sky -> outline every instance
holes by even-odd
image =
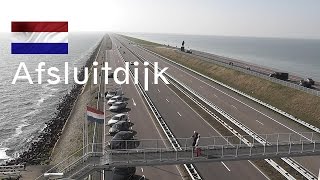
[[[10,21],[69,21],[69,32],[80,31],[138,32],[208,35],[239,36],[268,37],[305,38],[320,38],[320,0],[88,0],[84,1],[80,0],[2,0],[0,8],[0,32],[11,32]]]

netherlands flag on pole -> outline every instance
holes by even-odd
[[[68,22],[22,22],[12,22],[11,25],[12,36],[11,53],[14,54],[68,54]]]
[[[91,107],[87,106],[87,120],[90,122],[104,123],[104,114],[103,112]]]

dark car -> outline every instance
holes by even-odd
[[[117,180],[126,180],[130,179],[134,176],[136,171],[136,167],[123,167],[123,168],[116,167],[112,169],[112,178],[110,179]]]
[[[134,124],[132,122],[126,121],[119,121],[113,125],[109,130],[109,134],[112,135],[112,136],[121,131],[128,131],[130,127],[132,127]]]
[[[111,107],[108,109],[112,112],[118,112],[125,109],[128,103],[126,102],[116,102],[114,103],[113,103]]]
[[[133,149],[138,147],[140,143],[139,140],[137,140],[133,138],[136,133],[132,131],[121,131],[116,134],[115,135],[108,144],[108,147],[111,149]]]

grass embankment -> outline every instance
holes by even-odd
[[[178,63],[182,64],[203,74],[226,84],[230,86],[246,93],[284,111],[313,125],[320,127],[320,97],[309,94],[292,88],[286,87],[276,83],[250,75],[228,68],[220,66],[210,62],[207,62],[189,55],[190,54],[183,54],[172,49],[158,47],[158,44],[126,36],[123,36],[137,43],[142,43],[150,45],[153,44],[153,46],[145,47],[151,50]]]
[[[286,87],[276,83],[253,76],[231,69],[216,65],[216,64],[204,61],[193,57],[187,54],[182,54],[171,49],[166,48],[148,47],[151,50],[159,54],[197,71],[201,73],[235,88],[263,101],[288,113],[320,128],[320,97],[315,96],[292,88]]]

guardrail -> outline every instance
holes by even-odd
[[[189,145],[179,150],[172,148],[162,148],[156,147],[140,148],[132,150],[133,149],[109,150],[107,153],[109,157],[109,166],[121,166],[144,165],[154,165],[177,164],[184,162],[189,162],[193,163],[198,162],[203,162],[224,161],[250,159],[261,159],[279,157],[313,155],[320,155],[320,141],[311,141],[306,139],[302,136],[296,138],[298,139],[291,139],[296,134],[271,134],[266,136],[270,136],[270,139],[274,138],[274,142],[270,145],[269,143],[262,144],[257,142],[257,143],[252,142],[251,146],[247,146],[246,144],[216,144],[215,138],[220,139],[223,137],[209,137],[201,138],[199,141],[212,142],[206,145],[202,145],[195,147]],[[140,144],[145,141],[154,145],[160,140],[139,140]],[[127,144],[136,143],[132,141],[128,141]],[[180,141],[184,141],[187,139],[176,139]],[[228,139],[233,137],[224,137]]]

